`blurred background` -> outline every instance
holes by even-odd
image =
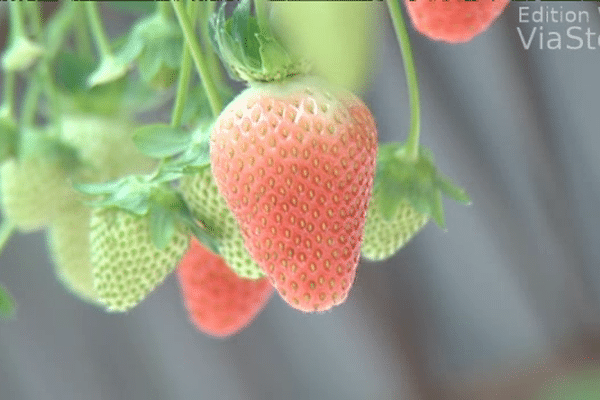
[[[203,335],[188,321],[174,275],[137,307],[125,315],[109,315],[69,294],[56,279],[48,257],[45,233],[14,236],[0,257],[0,280],[10,289],[18,304],[17,318],[0,322],[0,400],[275,399],[287,400],[314,399],[600,399],[600,179],[599,44],[591,40],[596,49],[562,50],[539,49],[537,35],[530,50],[525,50],[516,27],[528,35],[534,26],[562,32],[572,23],[519,23],[519,2],[512,2],[492,28],[466,45],[449,45],[432,41],[409,28],[421,90],[423,144],[432,149],[440,169],[468,191],[474,203],[469,208],[445,201],[447,232],[431,223],[391,260],[379,263],[362,262],[349,298],[343,305],[321,315],[303,315],[275,296],[250,327],[232,339],[220,340]],[[308,3],[309,10],[287,9],[288,3],[273,3],[274,25],[285,27],[289,18],[313,12],[342,33],[349,51],[330,59],[343,64],[319,65],[325,72],[340,68],[339,81],[361,94],[376,116],[381,142],[405,140],[410,111],[401,58],[384,3],[364,2],[330,20],[324,17],[332,6],[351,7],[337,2],[332,4]],[[99,4],[110,36],[126,32],[141,11],[103,2]],[[595,2],[564,2],[561,10],[588,10],[591,19],[581,27],[600,33],[600,18]],[[0,2],[0,49],[6,45],[8,3]],[[533,9],[557,3],[534,1],[525,3]],[[44,4],[45,16],[55,11],[57,4]],[[326,41],[328,32],[313,27]],[[560,385],[572,385],[573,391],[559,389]]]

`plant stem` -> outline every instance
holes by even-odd
[[[187,96],[191,74],[191,56],[188,44],[184,42],[183,47],[182,61],[180,68],[177,93],[172,114],[171,125],[174,127],[178,127],[181,123],[185,102],[187,100]],[[194,7],[194,3],[190,0],[187,5],[187,9],[188,15],[193,15]],[[192,17],[192,29],[194,26],[196,19]]]
[[[46,100],[48,104],[50,111],[50,120],[54,125],[58,124],[61,115],[61,111],[60,102],[50,71],[49,60],[44,60],[40,67],[40,73],[42,78]]]
[[[85,3],[87,12],[88,18],[91,28],[93,36],[100,51],[101,58],[104,59],[112,58],[112,52],[109,43],[109,41],[104,30],[101,19],[99,13],[98,6],[96,2],[89,1]]]
[[[199,26],[202,46],[207,49],[206,53],[207,61],[209,64],[212,76],[217,81],[225,81],[220,67],[220,62],[215,52],[212,48],[209,31],[209,20],[213,12],[216,3],[212,1],[204,2],[200,9],[200,22]]]
[[[222,109],[222,101],[215,84],[210,75],[209,69],[205,59],[202,56],[202,51],[193,28],[180,1],[176,0],[171,0],[176,15],[180,25],[181,26],[193,60],[200,76],[202,83],[207,95],[214,117],[218,116]]]
[[[9,7],[10,13],[10,20],[12,40],[14,40],[20,36],[25,37],[27,36],[24,28],[24,24],[22,6],[20,1],[18,2],[10,2],[11,7]]]
[[[266,2],[263,0],[254,0],[254,5],[256,18],[260,31],[264,34],[270,33],[270,29],[268,21],[268,14],[266,6]]]
[[[89,31],[88,31],[85,17],[85,13],[81,7],[77,7],[75,21],[75,25],[76,33],[75,37],[76,41],[77,53],[82,55],[86,58],[92,58],[92,50],[90,40]]]
[[[24,126],[31,126],[34,124],[36,115],[37,107],[40,91],[40,87],[37,79],[29,81],[29,85],[25,94],[23,102],[21,118],[21,124]]]
[[[39,6],[38,1],[31,3],[30,2],[26,3],[28,8],[29,15],[31,23],[31,31],[32,35],[37,39],[35,40],[40,40],[42,31],[41,30],[41,17],[42,17]]]
[[[420,107],[418,81],[411,48],[410,41],[402,13],[399,0],[386,0],[390,15],[401,51],[409,94],[410,113],[411,113],[409,134],[406,143],[407,156],[412,160],[416,161],[418,156],[420,129]]]
[[[1,224],[0,227],[0,253],[1,253],[4,247],[14,232],[16,227],[15,224],[10,221],[6,219],[4,219]]]
[[[14,100],[15,78],[15,73],[12,71],[5,71],[4,76],[4,82],[2,102],[0,106],[0,117],[7,116],[11,119],[14,115]]]

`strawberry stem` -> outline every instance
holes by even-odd
[[[12,6],[8,9],[10,10],[11,34],[13,42],[18,36],[26,37],[23,19],[24,18],[22,8],[21,2],[12,3]]]
[[[22,112],[21,117],[21,124],[27,127],[32,126],[35,122],[37,107],[38,102],[41,89],[38,80],[34,80],[29,82],[29,84],[23,100]]]
[[[79,15],[84,13],[83,9],[77,6],[76,14],[76,18],[74,18],[76,31],[75,38],[75,42],[77,50],[77,53],[82,55],[86,58],[92,59],[92,50],[90,40],[89,32],[87,28],[86,22],[85,15]]]
[[[222,101],[215,84],[211,77],[207,62],[203,55],[202,50],[196,36],[195,32],[189,19],[180,1],[176,0],[171,0],[176,15],[183,32],[193,60],[200,76],[204,88],[208,98],[214,116],[217,117],[220,113],[222,109]]]
[[[7,243],[10,238],[15,231],[16,225],[10,221],[6,219],[4,220],[3,220],[0,226],[0,254]]]
[[[5,71],[4,78],[4,83],[2,103],[0,106],[0,117],[7,117],[12,118],[14,114],[14,100],[15,78],[15,73],[12,71]]]
[[[85,4],[89,22],[91,27],[92,33],[95,40],[100,51],[101,57],[103,59],[108,59],[113,58],[113,56],[108,39],[104,30],[101,19],[99,13],[98,6],[96,2],[86,2]]]
[[[213,79],[218,82],[224,82],[224,78],[220,66],[220,62],[216,53],[212,48],[209,30],[209,21],[210,17],[214,11],[215,5],[216,3],[212,1],[202,2],[203,6],[199,8],[200,13],[199,17],[200,21],[199,25],[201,41],[202,45],[209,49],[206,53],[207,61],[208,62]]]
[[[183,113],[184,108],[187,97],[191,75],[191,56],[189,46],[184,41],[183,46],[183,52],[179,75],[178,86],[175,102],[172,114],[171,123],[172,127],[179,127]],[[194,2],[190,1],[187,4],[187,9],[188,15],[193,15],[194,9]],[[192,28],[194,28],[196,18],[192,18]],[[163,5],[168,3],[159,3]]]
[[[386,0],[389,12],[400,48],[409,92],[409,99],[411,115],[409,134],[406,143],[407,156],[409,160],[417,161],[419,154],[420,120],[420,107],[418,81],[408,33],[406,27],[402,13],[399,0]]]

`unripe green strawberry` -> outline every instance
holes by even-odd
[[[77,203],[72,207],[65,210],[53,221],[48,230],[48,243],[51,256],[54,263],[56,275],[65,286],[74,294],[93,303],[100,304],[93,286],[92,271],[90,259],[90,222],[91,210],[82,204]]]
[[[378,261],[386,259],[392,256],[410,240],[415,235],[416,235],[429,220],[429,216],[418,213],[410,204],[408,200],[403,200],[397,208],[392,218],[388,220],[383,215],[379,206],[380,198],[380,194],[375,188],[367,213],[364,236],[361,252],[363,257],[372,261]]]
[[[280,294],[292,307],[306,312],[323,311],[343,302],[346,298],[354,280],[359,259],[368,202],[371,196],[377,148],[377,133],[374,119],[364,103],[348,91],[336,88],[314,77],[297,77],[282,82],[254,83],[227,106],[215,123],[211,139],[211,163],[213,175],[219,190],[240,226],[246,247],[254,260],[265,271]]]
[[[258,279],[266,275],[261,268],[253,261],[244,245],[244,241],[235,218],[231,214],[212,177],[211,170],[209,166],[193,175],[186,175],[180,179],[180,188],[182,195],[195,217],[221,229],[223,237],[220,244],[220,252],[227,265],[241,278]]]
[[[140,153],[134,144],[132,137],[134,130],[132,123],[125,118],[110,118],[88,114],[72,114],[62,117],[62,139],[68,144],[78,149],[80,158],[88,167],[82,178],[86,182],[102,182],[120,177],[126,174],[142,173],[149,171],[154,162],[149,158]]]
[[[212,336],[224,337],[236,334],[249,325],[265,306],[273,292],[273,288],[267,278],[256,280],[243,279],[234,274],[222,258],[209,251],[193,238],[188,251],[181,260],[177,269],[177,274],[183,299],[190,319],[199,330]]]
[[[139,216],[114,208],[99,208],[92,211],[90,239],[92,272],[95,292],[108,311],[127,311],[140,302],[173,271],[182,256],[188,248],[189,238],[187,231],[178,225],[172,237],[165,248],[161,250],[155,247],[151,238],[149,219],[144,216]]]
[[[57,160],[43,156],[18,160],[13,158],[4,163],[0,169],[1,195],[2,207],[6,217],[14,223],[21,232],[30,232],[41,229],[45,226],[56,216],[60,209],[66,206],[75,199],[75,194],[71,188],[67,173]]]

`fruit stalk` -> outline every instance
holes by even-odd
[[[0,106],[0,118],[4,116],[12,118],[14,114],[14,99],[15,77],[15,73],[12,71],[7,71],[4,75],[4,84],[2,102]]]
[[[105,32],[103,28],[98,9],[97,3],[93,2],[86,2],[86,9],[88,17],[94,38],[100,51],[102,59],[109,59],[113,57],[109,42]]]
[[[409,100],[411,117],[409,134],[406,143],[407,155],[411,160],[416,161],[418,157],[418,153],[420,132],[420,106],[418,82],[410,41],[402,13],[399,0],[386,0],[389,12],[400,48],[409,92]]]
[[[189,46],[184,41],[183,46],[182,60],[180,68],[177,93],[174,106],[171,120],[171,124],[173,127],[177,127],[181,124],[181,120],[187,96],[191,74],[191,56]],[[187,11],[189,15],[192,15],[194,10],[194,2],[188,2],[188,7]],[[194,24],[196,19],[192,19],[192,24]],[[158,3],[162,5],[167,3]]]
[[[25,31],[23,19],[23,14],[21,6],[21,2],[15,2],[17,3],[12,3],[12,7],[10,7],[11,39],[14,41],[17,37],[22,36],[26,36]]]
[[[222,101],[215,84],[210,75],[210,72],[206,61],[202,55],[203,54],[200,46],[197,40],[194,30],[181,2],[175,0],[171,0],[176,15],[191,53],[193,59],[201,79],[202,84],[207,94],[213,115],[217,117],[222,109]]]

